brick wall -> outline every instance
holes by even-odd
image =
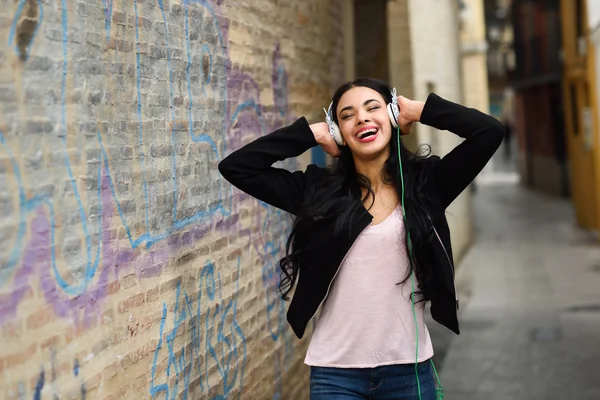
[[[217,161],[246,143],[305,114],[314,121],[344,75],[339,1],[310,0],[283,4],[275,0],[55,0],[0,0],[0,333],[0,397],[8,399],[84,398],[88,399],[191,398],[297,399],[307,397],[307,370],[302,363],[307,340],[298,341],[286,324],[284,304],[276,294],[278,275],[275,264],[282,252],[290,222],[282,213],[240,193],[218,175]],[[301,168],[307,157],[280,164],[289,168]]]

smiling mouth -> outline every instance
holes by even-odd
[[[364,142],[369,142],[375,139],[379,130],[376,128],[370,128],[372,129],[367,129],[358,133],[356,137],[359,141]]]

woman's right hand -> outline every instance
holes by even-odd
[[[329,131],[328,124],[324,122],[320,122],[309,125],[312,131],[316,141],[323,149],[327,153],[334,157],[338,157],[340,154],[340,150],[338,146],[331,135]]]

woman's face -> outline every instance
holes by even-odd
[[[391,125],[387,111],[385,101],[380,93],[367,87],[356,86],[352,88],[343,94],[337,106],[338,125],[347,145],[355,156],[361,156],[367,158],[378,156],[384,151],[388,149],[391,137]]]

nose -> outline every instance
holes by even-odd
[[[360,125],[360,124],[369,122],[368,116],[367,112],[361,109],[361,110],[358,111],[357,116],[357,124]]]

